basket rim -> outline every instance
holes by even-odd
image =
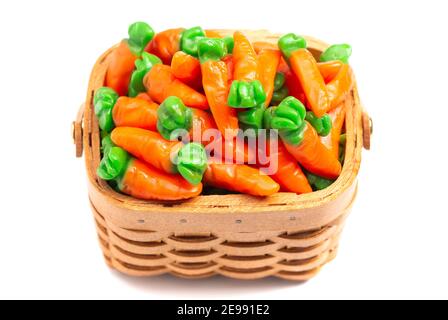
[[[341,175],[332,186],[324,190],[302,195],[291,193],[279,193],[270,197],[263,199],[241,194],[235,195],[216,195],[198,196],[197,198],[181,202],[143,201],[115,192],[108,184],[96,177],[96,169],[100,160],[100,154],[99,150],[100,144],[98,124],[93,112],[92,102],[94,93],[97,88],[103,85],[109,56],[116,46],[114,46],[101,55],[93,68],[85,104],[85,112],[83,122],[83,137],[85,149],[85,160],[88,179],[90,197],[93,205],[101,207],[106,202],[125,212],[141,213],[156,212],[162,214],[172,213],[177,214],[182,213],[186,214],[190,213],[207,215],[212,214],[251,214],[255,215],[263,213],[282,212],[295,212],[308,209],[319,209],[340,199],[341,209],[348,207],[352,200],[352,196],[356,188],[356,178],[359,171],[362,147],[362,127],[361,122],[362,110],[356,85],[349,100],[352,100],[348,109],[346,124],[347,128],[347,144],[346,159]],[[329,45],[312,37],[306,37],[311,51],[316,54],[323,51]],[[265,31],[255,31],[250,37],[254,41],[261,40],[271,42],[277,39],[278,35],[269,34],[267,37]],[[230,34],[232,30],[220,30]]]

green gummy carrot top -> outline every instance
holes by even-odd
[[[198,41],[198,55],[202,64],[209,60],[220,61],[227,53],[227,46],[226,42],[222,39],[205,38]]]
[[[103,158],[97,171],[99,177],[104,180],[113,180],[118,179],[123,176],[128,166],[129,162],[131,158],[127,152],[121,148],[117,147],[112,147],[105,153]]]
[[[352,48],[350,45],[346,44],[340,44],[336,45],[331,46],[323,52],[320,58],[320,62],[325,62],[338,60],[346,64],[348,64],[350,56],[351,56],[352,52]]]
[[[106,87],[101,87],[95,92],[94,101],[94,110],[99,122],[99,127],[104,131],[110,133],[114,127],[113,115],[112,112],[115,105],[119,97],[119,96],[113,89]]]
[[[330,134],[332,127],[332,121],[331,117],[327,114],[319,118],[313,112],[309,111],[306,115],[306,119],[314,128],[320,136],[327,136]]]
[[[162,64],[161,59],[154,55],[150,54],[146,52],[143,52],[140,59],[136,59],[135,66],[136,68],[132,74],[129,85],[129,97],[134,97],[141,93],[147,91],[143,83],[143,80],[147,73],[151,70],[154,65],[158,64]]]
[[[157,112],[158,119],[157,124],[157,128],[159,132],[165,139],[170,140],[177,140],[178,136],[176,132],[180,133],[179,130],[189,131],[192,126],[193,120],[193,113],[191,109],[185,106],[181,99],[177,97],[172,96],[167,98],[160,106]]]
[[[291,33],[280,38],[278,42],[278,45],[283,54],[285,58],[289,59],[294,51],[307,48],[307,41],[301,36]]]
[[[204,174],[207,167],[207,157],[205,149],[201,144],[197,143],[188,143],[181,148],[178,154],[177,159],[177,170],[190,184],[194,185],[198,185],[202,180]]]
[[[259,105],[264,104],[266,100],[266,94],[260,81],[258,80],[248,82],[246,81],[233,81],[229,94],[228,99],[228,103],[230,107],[237,108],[252,108]]]
[[[246,111],[242,111],[238,113],[238,117],[240,125],[244,130],[252,129],[256,131],[263,128],[263,120],[266,108],[263,103],[255,108],[251,108]]]
[[[304,105],[297,99],[293,97],[288,97],[279,104],[279,106],[274,108],[270,115],[270,127],[279,131],[279,133],[286,142],[293,145],[299,145],[303,138],[303,132],[305,123],[306,109]]]
[[[129,36],[128,43],[130,49],[133,54],[137,56],[140,56],[148,43],[153,39],[155,33],[151,26],[144,22],[135,22],[129,26],[128,31]]]
[[[199,40],[204,39],[206,36],[204,30],[200,27],[193,27],[193,28],[185,30],[182,34],[180,47],[182,51],[194,57],[198,57],[198,44]]]

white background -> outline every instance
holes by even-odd
[[[366,298],[448,298],[448,270],[447,147],[448,35],[446,1],[241,1],[100,1],[16,1],[0,1],[0,169],[0,298],[64,298],[185,299],[214,298],[251,299]],[[126,36],[128,24],[137,20],[147,21],[157,30],[173,27],[247,28],[308,34],[332,43],[349,42],[355,51],[351,62],[357,76],[361,96],[375,123],[372,152],[364,152],[360,181],[359,196],[345,230],[337,259],[325,268],[314,280],[301,285],[273,279],[250,282],[241,282],[222,278],[194,281],[176,279],[169,276],[145,279],[133,279],[109,270],[102,260],[88,203],[83,160],[75,159],[70,137],[70,125],[86,93],[88,77],[96,58],[106,49]]]

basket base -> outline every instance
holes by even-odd
[[[96,223],[100,246],[104,254],[106,263],[112,268],[124,274],[139,277],[157,276],[168,273],[180,278],[195,279],[207,278],[216,275],[242,280],[254,280],[273,276],[283,279],[302,282],[313,278],[323,266],[334,259],[336,255],[340,236],[345,220],[351,209],[351,204],[338,219],[319,229],[296,233],[292,232],[287,233],[267,232],[264,237],[257,233],[252,240],[249,234],[244,242],[231,241],[242,238],[235,235],[218,235],[204,234],[193,236],[179,235],[161,232],[134,230],[124,229],[107,220],[91,205]]]

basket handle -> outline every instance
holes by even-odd
[[[373,121],[366,110],[363,107],[362,112],[362,117],[363,137],[363,145],[364,149],[369,150],[370,150],[371,146],[371,136],[373,133]]]
[[[80,107],[77,116],[75,120],[72,124],[72,136],[73,142],[75,146],[76,157],[78,158],[82,157],[83,153],[83,121],[85,106],[84,102]]]

